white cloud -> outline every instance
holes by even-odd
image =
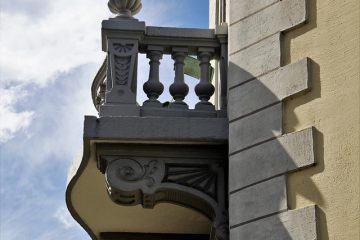
[[[65,206],[62,206],[58,208],[54,216],[64,227],[65,229],[69,229],[70,228],[75,227],[78,225],[75,221],[70,214],[68,210]]]
[[[59,73],[68,71],[74,67],[85,63],[92,62],[100,63],[103,56],[100,47],[100,21],[108,16],[108,12],[105,4],[101,1],[95,1],[90,4],[85,0],[70,1],[66,0],[59,0],[57,1],[50,1],[49,12],[40,19],[35,20],[33,17],[22,13],[6,12],[2,12],[0,30],[2,33],[0,40],[0,49],[1,55],[6,57],[0,58],[0,68],[5,77],[9,79],[25,83],[34,82],[41,85],[45,84]]]
[[[1,98],[0,103],[0,143],[3,143],[13,138],[16,133],[21,130],[27,128],[30,124],[34,116],[34,112],[30,111],[26,111],[18,112],[14,109],[14,105],[19,101],[26,97],[27,93],[19,87],[13,87],[8,89],[0,88],[0,94]]]
[[[68,71],[77,66],[89,63],[96,63],[100,65],[104,57],[101,47],[100,39],[101,35],[101,21],[112,16],[107,7],[106,1],[98,1],[78,0],[74,1],[64,0],[57,0],[55,1],[42,1],[46,6],[47,12],[39,17],[28,14],[20,9],[17,12],[13,9],[5,8],[2,12],[0,18],[0,30],[1,34],[0,39],[0,67],[3,78],[26,83],[32,82],[40,85],[44,85],[59,73]],[[169,4],[153,4],[157,1],[152,0],[144,1],[145,8],[138,17],[142,20],[146,20],[150,24],[160,24],[166,22],[171,22],[169,16],[158,16],[159,11],[165,12],[174,7]]]
[[[90,93],[90,88],[92,75],[91,72],[98,67],[94,64],[82,66],[72,70],[66,74],[61,74],[53,81],[43,87],[35,87],[26,89],[32,95],[25,98],[21,105],[21,109],[31,109],[34,119],[29,128],[26,135],[22,134],[17,134],[13,140],[5,143],[4,154],[12,155],[15,154],[21,157],[22,160],[33,165],[41,164],[45,161],[49,161],[53,162],[57,159],[62,161],[66,160],[71,161],[74,153],[80,150],[82,138],[81,139],[84,115],[97,115],[91,100]]]

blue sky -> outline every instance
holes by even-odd
[[[0,2],[0,167],[0,239],[15,240],[90,239],[87,235],[72,219],[67,210],[65,203],[65,194],[67,172],[72,160],[81,153],[83,115],[96,115],[90,96],[90,87],[92,80],[104,57],[100,42],[100,25],[102,20],[112,16],[107,7],[106,1],[93,1],[90,6],[88,0],[59,0],[55,1],[35,0],[5,0]],[[147,25],[183,27],[199,27],[206,28],[208,24],[208,0],[143,0],[143,9],[137,18],[146,21]],[[167,56],[162,63],[162,79],[172,79],[171,60]],[[139,69],[148,69],[146,58],[140,57]],[[148,70],[139,72],[139,81],[146,81]],[[140,98],[145,97],[139,93]]]

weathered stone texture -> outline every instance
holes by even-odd
[[[274,240],[282,239],[287,240],[314,240],[318,239],[317,237],[316,224],[316,210],[315,206],[311,206],[302,209],[290,211],[280,214],[261,219],[257,221],[253,222],[234,228],[230,230],[230,240],[240,240],[244,239],[259,240],[269,239]]]
[[[274,3],[278,2],[280,0],[240,0],[242,1],[236,0],[230,0],[230,6],[231,4],[230,13],[230,24],[232,24],[256,12],[265,8]]]
[[[226,118],[197,118],[175,117],[105,117],[99,118],[88,116],[86,116],[84,126],[84,137],[88,138],[109,139],[122,139],[130,141],[145,141],[160,142],[183,141],[191,143],[192,142],[226,142],[228,135],[228,124]]]
[[[277,34],[268,38],[263,41],[244,50],[231,55],[229,61],[228,84],[230,88],[240,84],[250,79],[252,79],[270,71],[280,67],[281,61],[280,34]],[[230,47],[230,52],[232,51]]]
[[[229,120],[241,117],[252,112],[285,99],[285,98],[304,91],[310,89],[309,78],[309,59],[305,59],[298,62],[281,68],[275,71],[253,80],[233,89],[229,90],[229,101],[233,103],[229,105]]]
[[[286,185],[286,176],[281,176],[258,184],[234,193],[230,195],[230,203],[229,201],[230,210],[229,215],[230,227],[239,224],[264,216],[282,211],[287,210]]]
[[[241,152],[237,154],[230,156],[229,179],[229,190],[234,191],[263,180],[308,166],[315,164],[313,144],[313,128],[309,128],[298,132],[285,135],[281,137]]]
[[[282,104],[280,103],[273,106],[249,116],[236,121],[230,123],[229,130],[229,137],[231,140],[229,143],[229,150],[230,154],[266,140],[282,135]]]
[[[306,0],[283,0],[245,19],[234,24],[230,29],[230,47],[231,51],[237,51],[271,35],[275,33],[290,29],[306,21]]]

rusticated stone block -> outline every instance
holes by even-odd
[[[229,150],[230,154],[236,152],[253,145],[270,139],[282,135],[282,104],[280,103],[249,116],[236,121],[230,123],[229,128]]]
[[[263,180],[266,179],[300,169],[304,167],[313,165],[315,163],[314,154],[313,131],[312,127],[301,131],[285,135],[281,137],[241,152],[237,154],[230,156],[229,179],[229,190],[234,191]]]
[[[271,35],[275,33],[291,29],[291,28],[305,22],[306,18],[306,0],[283,0],[247,18],[232,25],[229,32],[230,40],[230,46],[231,52],[237,51]]]
[[[242,1],[236,0],[231,0],[230,2],[231,8],[229,9],[230,13],[230,24],[232,24],[252,14],[265,8],[274,3],[278,2],[280,0],[240,0]]]
[[[305,208],[296,210],[289,211],[273,216],[265,218],[234,228],[230,230],[230,240],[241,240],[246,239],[257,240],[272,239],[276,240],[280,239],[293,240],[314,240],[318,239],[317,235],[316,220],[316,206],[310,206]]]
[[[234,88],[229,91],[229,101],[234,104],[229,104],[229,121],[243,116],[257,110],[269,105],[280,101],[295,94],[306,91],[310,88],[309,72],[310,59],[306,58],[298,62],[281,68],[275,71],[253,80],[238,87]]]
[[[282,211],[287,210],[286,180],[285,176],[280,176],[247,188],[237,192],[230,195],[230,199],[229,203],[230,207],[229,218],[230,223],[230,227],[247,222],[248,221]]]
[[[229,63],[228,76],[228,84],[229,88],[234,87],[248,80],[259,76],[277,68],[281,67],[281,57],[280,38],[280,34],[276,34],[242,51],[230,55]],[[230,52],[232,51],[230,48]]]

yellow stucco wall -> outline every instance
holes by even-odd
[[[317,129],[316,136],[316,166],[290,175],[288,181],[289,206],[293,209],[315,204],[319,206],[319,219],[320,239],[335,239],[354,240],[359,239],[359,211],[359,177],[360,173],[359,164],[359,110],[360,106],[359,91],[359,70],[360,66],[359,57],[359,17],[360,0],[309,0],[310,18],[308,24],[296,30],[285,33],[283,48],[285,55],[284,64],[293,63],[308,56],[315,62],[312,74],[312,91],[305,95],[287,101],[285,105],[285,132],[292,132],[313,126]]]

